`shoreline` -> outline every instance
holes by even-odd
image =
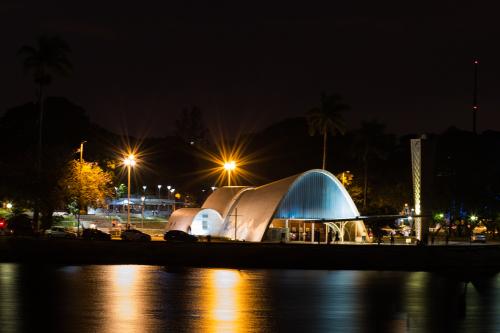
[[[236,243],[210,242],[189,243],[143,242],[65,240],[25,239],[5,238],[0,240],[0,262],[22,263],[43,265],[48,264],[78,265],[97,264],[122,264],[155,265],[179,267],[258,268],[295,269],[360,270],[424,271],[433,272],[459,272],[465,274],[479,274],[500,272],[500,245],[434,245],[430,246],[382,245],[350,245],[255,243]]]

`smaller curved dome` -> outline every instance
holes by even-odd
[[[216,210],[199,208],[182,208],[173,212],[168,223],[167,230],[179,230],[190,233],[194,235],[217,235],[220,231],[223,220],[220,214]]]
[[[243,191],[253,188],[246,186],[230,186],[226,187],[219,188],[212,193],[205,201],[202,206],[202,208],[209,208],[217,211],[224,218],[235,201]]]

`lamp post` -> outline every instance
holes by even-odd
[[[145,196],[142,196],[141,198],[142,206],[142,211],[141,222],[141,226],[142,230],[144,228],[143,224],[144,216],[144,210]]]
[[[131,167],[135,166],[136,162],[135,158],[133,154],[131,154],[126,158],[124,160],[124,165],[127,166],[128,176],[128,189],[127,187],[128,192],[127,211],[127,229],[130,229],[130,195],[131,171]]]
[[[227,171],[228,175],[228,186],[231,186],[231,172],[236,169],[236,165],[235,161],[224,162],[224,169]]]
[[[175,211],[176,207],[175,202],[175,198],[174,191],[175,193],[175,188],[172,188],[170,191],[172,194],[173,206],[172,204],[173,208],[172,206],[172,212]]]
[[[158,189],[158,196],[159,202],[158,200],[157,213],[159,217],[160,206],[161,198],[161,191],[162,185],[157,185]]]
[[[81,181],[82,181],[83,153],[84,143],[88,142],[86,141],[82,141],[80,145],[80,156],[79,175],[79,182],[81,182],[77,185],[79,186],[78,191],[79,189],[78,206],[77,225],[77,235],[81,234],[80,233],[80,221],[81,201],[81,196],[82,190],[81,192],[82,185]]]
[[[172,187],[171,185],[167,185],[167,200],[170,201],[171,201],[171,191]],[[171,205],[170,210],[170,214],[172,213],[173,209],[173,205]]]
[[[83,141],[82,143],[81,141],[80,148],[80,163],[84,162],[83,161],[83,155],[84,143],[88,142],[87,141]]]

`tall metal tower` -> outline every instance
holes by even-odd
[[[474,78],[473,99],[473,103],[472,107],[473,121],[472,129],[474,134],[476,134],[476,119],[477,113],[479,108],[477,94],[478,96],[478,69],[479,61],[476,57],[473,62],[474,66]]]

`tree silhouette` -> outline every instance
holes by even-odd
[[[364,177],[363,182],[363,209],[366,209],[367,203],[368,181],[368,171],[369,161],[375,159],[382,159],[386,157],[389,146],[393,140],[392,136],[385,134],[385,125],[375,120],[363,121],[360,129],[355,132],[353,146],[353,151],[356,156],[363,164],[363,173]]]
[[[175,122],[175,135],[180,138],[188,144],[193,145],[205,144],[208,136],[209,132],[205,125],[202,111],[198,107],[194,106],[190,108],[183,108],[179,118]]]
[[[54,76],[58,75],[65,76],[70,74],[72,70],[72,65],[68,57],[70,49],[66,42],[57,36],[49,36],[43,35],[38,38],[36,47],[25,45],[18,50],[18,56],[23,58],[23,65],[24,69],[32,73],[34,81],[38,88],[37,103],[39,113],[38,126],[37,163],[37,172],[39,179],[41,175],[42,163],[43,137],[44,104],[45,90],[52,81]],[[35,229],[38,230],[38,217],[39,205],[35,203],[34,212],[34,221]]]
[[[328,133],[333,135],[345,133],[345,122],[342,113],[350,109],[350,107],[346,104],[342,103],[340,96],[335,94],[329,95],[322,92],[320,106],[313,108],[306,113],[309,129],[309,133],[311,136],[317,133],[323,135],[323,152],[322,169],[326,169],[326,157],[327,139]]]

